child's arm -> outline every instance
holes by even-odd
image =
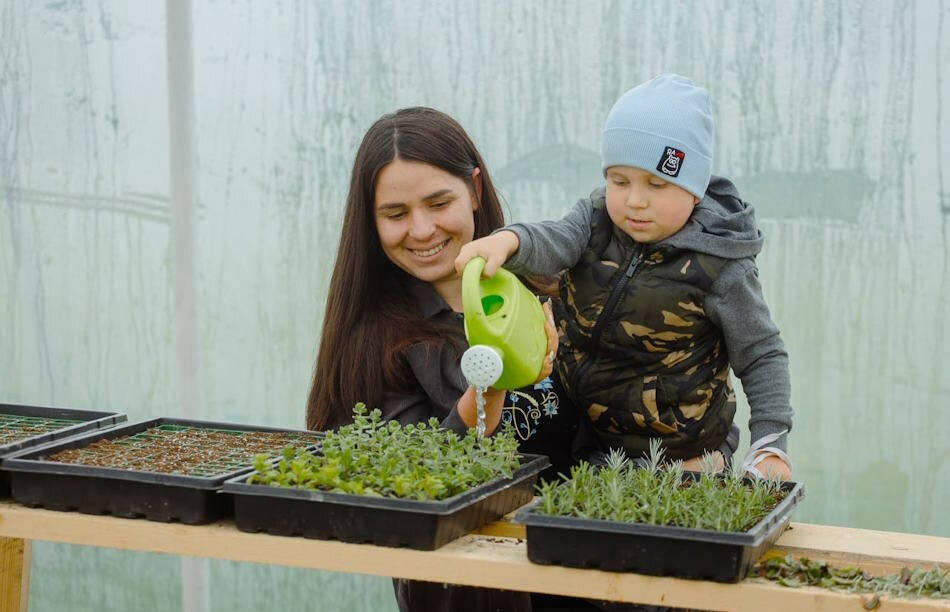
[[[755,468],[764,476],[769,469],[776,476],[791,478],[791,468],[787,453],[787,432],[791,429],[793,412],[790,403],[790,381],[788,357],[777,326],[772,319],[758,280],[758,272],[752,260],[736,260],[726,267],[715,283],[712,294],[706,301],[706,314],[722,329],[732,369],[741,381],[750,405],[749,428],[753,445],[745,465]]]
[[[463,245],[455,262],[459,274],[471,257],[480,256],[486,258],[485,276],[491,277],[500,265],[504,264],[507,269],[519,274],[553,275],[574,265],[582,254],[590,237],[590,225],[593,208],[591,200],[586,198],[578,201],[562,219],[555,221],[551,220],[534,223],[515,223],[488,236]]]
[[[486,263],[483,270],[483,275],[490,278],[494,275],[498,268],[506,262],[512,253],[518,250],[519,244],[519,238],[513,231],[502,229],[490,235],[470,242],[462,246],[455,261],[456,270],[461,275],[466,264],[472,259],[479,256],[485,259]]]

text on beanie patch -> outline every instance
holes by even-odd
[[[661,173],[675,178],[679,173],[685,158],[685,153],[675,148],[667,146],[656,168]]]

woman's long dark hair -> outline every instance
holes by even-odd
[[[307,428],[321,430],[348,421],[355,403],[364,401],[370,408],[381,406],[385,389],[408,390],[411,383],[411,373],[402,357],[403,348],[415,343],[458,336],[458,329],[422,319],[416,304],[406,290],[408,275],[392,263],[383,252],[376,228],[374,208],[377,180],[380,171],[395,159],[428,163],[463,180],[474,195],[473,170],[480,168],[481,184],[479,206],[474,212],[474,238],[483,237],[504,224],[502,208],[486,167],[472,140],[454,119],[432,108],[412,107],[383,116],[369,128],[358,149],[353,167],[340,241],[328,293],[320,345],[307,406]]]

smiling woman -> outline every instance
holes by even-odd
[[[453,264],[462,246],[504,225],[500,203],[483,160],[467,134],[455,120],[430,108],[407,108],[381,118],[367,131],[356,155],[338,251],[328,294],[322,336],[307,409],[307,424],[310,429],[334,429],[353,420],[352,407],[359,402],[381,410],[383,418],[407,424],[437,418],[443,428],[462,433],[475,424],[474,391],[461,375],[460,358],[467,346],[462,323],[461,282]],[[567,472],[575,457],[584,455],[591,438],[556,376],[510,392],[490,388],[485,392],[488,433],[503,423],[515,428],[521,452],[548,455],[553,466],[542,478]],[[401,610],[521,610],[542,609],[547,603],[525,593],[397,580],[394,585]],[[549,331],[549,352],[557,345],[552,321]],[[585,607],[585,602],[570,602],[573,607]]]
[[[431,164],[396,158],[378,174],[375,200],[376,225],[382,250],[394,264],[413,277],[429,283],[453,310],[460,311],[460,279],[454,270],[454,260],[462,245],[474,239],[474,212],[478,207],[476,195],[463,180]],[[472,172],[472,181],[476,191],[480,191],[481,180],[480,169],[476,167]]]
[[[385,418],[411,424],[436,416],[444,426],[463,432],[469,420],[460,417],[456,404],[467,388],[452,371],[439,372],[451,354],[465,349],[460,320],[460,282],[452,264],[461,245],[504,225],[500,204],[482,158],[469,137],[454,119],[434,109],[417,107],[400,110],[377,120],[365,134],[354,161],[340,242],[328,292],[321,341],[306,413],[309,429],[334,428],[351,421],[351,408],[358,402],[382,409]],[[499,414],[503,396],[496,392],[489,398]],[[440,362],[433,351],[446,352]]]

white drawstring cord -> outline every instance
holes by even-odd
[[[764,459],[769,456],[775,456],[783,460],[788,466],[791,472],[791,461],[786,452],[776,447],[766,445],[775,441],[788,432],[787,429],[780,432],[767,435],[754,442],[751,446],[742,463],[741,467],[744,473],[749,473],[760,479],[766,477],[756,466]]]

